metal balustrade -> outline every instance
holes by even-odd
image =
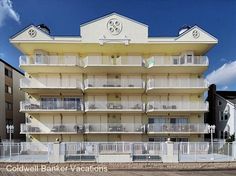
[[[162,158],[165,153],[166,155],[166,144],[161,142],[140,142],[138,143],[133,143],[133,161],[162,161]]]
[[[170,78],[161,79],[155,78],[149,78],[147,82],[147,89],[158,88],[208,88],[208,82],[206,80],[202,79],[193,78],[189,79],[178,78],[174,79]]]
[[[149,101],[147,104],[147,112],[150,111],[175,111],[190,110],[194,110],[207,111],[208,109],[208,102],[194,101]]]
[[[145,125],[141,124],[133,123],[89,123],[84,125],[85,129],[85,133],[125,133],[123,134],[130,133],[144,133],[145,131]]]
[[[158,66],[192,66],[207,66],[209,64],[208,57],[206,56],[194,56],[190,57],[172,56],[153,56],[148,59],[147,58],[146,65],[147,67]]]
[[[116,153],[117,154],[121,153],[122,154],[127,153],[131,154],[132,152],[132,143],[126,142],[99,142],[98,145],[98,149],[100,150],[98,150],[100,154],[112,154]]]
[[[78,79],[63,79],[57,78],[59,79],[54,78],[50,78],[50,83],[48,80],[47,84],[45,80],[45,82],[41,82],[38,80],[34,78],[23,78],[21,79],[20,80],[20,88],[35,88],[39,89],[44,88],[42,89],[52,88],[67,89],[74,88],[79,89],[77,88],[82,89],[82,82]]]
[[[29,111],[34,110],[38,111],[45,110],[43,111],[58,110],[63,110],[67,111],[70,110],[83,111],[83,104],[81,102],[74,100],[76,101],[31,101],[21,101],[20,104],[20,111]]]
[[[99,79],[93,78],[95,79],[87,79],[83,82],[85,82],[85,88],[101,87],[102,88],[145,88],[145,83],[141,78],[139,79],[135,78],[133,79],[129,78],[125,79],[110,79],[112,78],[103,79],[97,78]]]
[[[148,124],[147,127],[147,132],[150,133],[208,133],[208,127],[207,129],[208,124],[200,123],[174,123],[176,124],[168,123],[164,123],[158,124],[160,123],[156,123],[152,124]]]
[[[236,161],[236,143],[218,142],[143,142],[132,142],[122,141],[118,142],[63,142],[59,143],[45,142],[32,142],[10,143],[0,143],[0,162],[44,162],[46,163],[55,162],[55,157],[60,158],[60,162],[74,161],[85,162],[91,161],[94,162],[102,162],[98,158],[102,156],[110,156],[112,161],[112,156],[120,156],[123,160],[124,156],[128,156],[129,160],[123,162],[187,162],[221,162]]]
[[[125,111],[123,110],[130,111],[144,111],[145,109],[145,104],[140,101],[128,101],[124,102],[110,101],[96,101],[90,102],[92,101],[88,101],[86,102],[85,103],[85,111],[100,111],[98,110],[105,111]]]
[[[82,133],[84,132],[84,128],[83,125],[79,124],[66,124],[62,123],[64,124],[21,124],[21,134],[31,133],[31,134],[35,133],[36,134],[42,134],[65,133]]]

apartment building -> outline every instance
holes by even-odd
[[[24,54],[20,58],[20,66],[26,73],[25,78],[21,79],[21,89],[27,93],[27,99],[21,102],[20,111],[26,115],[26,123],[21,125],[21,134],[26,134],[28,141],[97,141],[164,141],[170,138],[174,141],[204,141],[204,135],[207,131],[207,126],[204,122],[204,113],[208,111],[208,105],[204,100],[203,94],[207,90],[208,86],[203,74],[208,68],[208,57],[204,55],[217,43],[217,39],[198,26],[186,27],[177,32],[177,37],[149,37],[147,25],[115,13],[113,13],[80,25],[80,36],[52,36],[48,27],[44,25],[35,26],[30,25],[12,37],[9,41]]]
[[[0,109],[0,139],[2,140],[9,139],[9,134],[7,134],[6,126],[9,125],[14,125],[14,132],[12,136],[13,139],[24,139],[24,135],[20,135],[20,125],[22,122],[23,124],[25,119],[23,114],[19,112],[20,106],[19,102],[25,99],[24,93],[19,90],[20,84],[20,79],[24,78],[24,74],[6,62],[4,60],[0,59],[0,104],[1,102]]]
[[[206,113],[206,121],[207,123],[216,125],[216,132],[214,135],[215,138],[221,140],[229,139],[230,137],[236,133],[236,92],[234,91],[224,91],[216,90],[216,86],[217,85],[213,84],[209,86],[207,101],[209,102],[209,112]]]

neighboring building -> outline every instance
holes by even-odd
[[[204,135],[207,131],[207,124],[204,124],[204,113],[208,111],[208,104],[204,102],[204,93],[208,88],[203,73],[208,69],[208,59],[205,55],[217,42],[216,38],[197,26],[181,28],[177,37],[149,37],[147,25],[117,14],[113,13],[84,24],[80,26],[81,37],[55,36],[50,35],[50,30],[44,25],[35,26],[31,25],[12,37],[9,41],[25,55],[20,57],[20,66],[26,73],[26,77],[21,80],[21,89],[27,93],[27,100],[21,103],[21,112],[26,113],[26,124],[21,125],[21,134],[26,134],[29,141],[53,141],[57,139],[61,141],[164,141],[169,138],[174,141],[204,141]]]
[[[20,124],[24,122],[25,119],[23,114],[19,112],[20,108],[20,104],[19,106],[20,101],[24,100],[25,99],[24,92],[20,91],[20,78],[24,78],[24,74],[4,61],[4,60],[0,59],[0,98],[1,102],[0,109],[0,139],[9,139],[9,135],[6,130],[6,125],[14,125],[14,132],[12,138],[15,139],[22,139],[26,138],[22,135],[20,135]]]
[[[209,124],[213,124],[216,125],[216,131],[214,135],[215,138],[220,139],[227,139],[228,137],[236,133],[236,91],[216,91],[216,85],[212,84],[209,88],[207,101],[209,102],[209,111],[206,115],[206,120]]]

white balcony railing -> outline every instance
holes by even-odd
[[[127,153],[131,153],[132,151],[132,143],[126,142],[128,143],[120,142],[114,142],[116,143],[110,142],[111,143],[107,142],[101,142],[96,145],[98,145],[99,153],[104,154],[112,154]]]
[[[206,80],[202,79],[177,79],[167,79],[169,78],[163,79],[158,79],[149,78],[148,82],[147,83],[147,89],[156,88],[189,88],[207,88],[208,86],[208,82]]]
[[[50,110],[61,111],[59,110],[66,111],[72,110],[75,111],[83,111],[83,104],[81,102],[75,101],[32,101],[34,102],[26,101],[21,101],[20,104],[20,110],[23,111],[33,111],[37,110],[42,111],[52,111]]]
[[[147,67],[158,66],[190,66],[190,65],[195,66],[199,66],[206,65],[206,67],[209,63],[208,58],[207,56],[194,56],[190,57],[172,56],[153,56],[148,59],[147,60],[146,65]]]
[[[50,65],[54,66],[59,65],[63,66],[64,65],[71,65],[76,66],[74,65],[81,66],[81,62],[78,56],[74,55],[62,56],[57,55],[53,56],[54,55],[43,55],[41,56],[20,56],[19,61],[20,61],[20,65]]]
[[[207,111],[208,109],[208,102],[194,101],[168,101],[164,102],[158,101],[152,101],[147,103],[147,111],[173,111],[190,110],[194,110]]]
[[[135,101],[119,102],[113,101],[115,102],[98,101],[96,101],[92,102],[89,101],[85,102],[85,110],[88,111],[122,111],[126,110],[127,111],[144,111],[145,109],[145,104],[140,101]]]
[[[37,89],[46,88],[44,89],[51,88],[52,88],[71,89],[69,88],[77,89],[82,89],[82,82],[80,80],[76,79],[57,79],[51,78],[50,81],[44,82],[40,82],[39,80],[32,78],[22,78],[24,79],[20,79],[20,88],[39,88]]]
[[[21,124],[21,133],[83,133],[84,131],[83,125],[73,124],[40,124]]]
[[[200,65],[200,66],[204,65],[208,65],[208,57],[206,56],[194,56],[190,57],[172,56],[152,56],[146,60],[146,62],[144,65],[144,59],[140,56],[94,56],[88,56],[83,59],[81,59],[76,55],[67,55],[69,56],[63,55],[65,56],[59,55],[41,55],[39,56],[35,55],[33,56],[20,56],[20,65],[44,65],[51,66],[49,65],[55,66],[59,65],[64,66],[62,65],[83,66],[81,67],[88,66],[136,66],[140,67],[146,65],[147,67],[156,66],[172,66],[177,65],[175,66],[194,65]]]
[[[141,56],[88,56],[84,58],[84,65],[87,66],[142,66],[143,60]]]
[[[176,123],[174,124],[170,123],[166,123],[158,124],[160,123],[156,123],[152,124],[148,124],[147,127],[147,132],[150,133],[208,133],[208,124],[200,123]]]
[[[143,133],[145,130],[145,126],[141,124],[133,123],[91,123],[89,124],[85,124],[85,132],[88,133]]]
[[[141,78],[139,79],[113,79],[107,78],[109,79],[86,79],[85,82],[85,88],[96,87],[114,88],[145,88],[145,83]]]

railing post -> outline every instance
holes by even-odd
[[[20,162],[20,143],[18,143],[17,147],[18,145],[17,150],[18,158],[18,162]]]
[[[228,161],[230,161],[230,159],[229,154],[230,156],[229,147],[230,143],[226,143],[228,144],[227,147],[228,152],[227,150]]]
[[[173,142],[169,140],[167,142],[166,140],[167,149],[166,147],[167,151],[167,153],[164,157],[163,155],[163,162],[178,162],[178,154],[176,157],[176,154],[174,152],[174,142]]]

